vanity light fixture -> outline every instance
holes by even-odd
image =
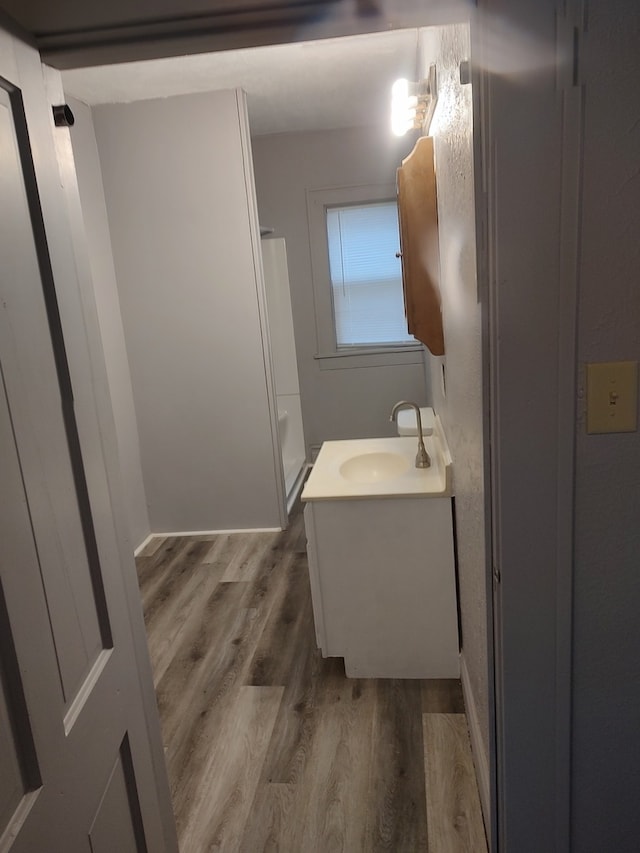
[[[423,129],[428,132],[437,101],[436,65],[432,64],[429,69],[429,76],[416,84],[403,78],[396,80],[392,87],[391,123],[392,131],[396,136],[401,136],[411,129]]]

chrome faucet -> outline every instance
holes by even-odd
[[[420,411],[419,407],[414,402],[406,401],[399,401],[393,407],[390,417],[390,422],[395,422],[397,418],[397,412],[402,408],[410,407],[414,409],[416,413],[417,426],[418,432],[418,450],[415,462],[415,467],[420,468],[427,468],[431,466],[431,461],[424,445],[422,430],[422,425]]]

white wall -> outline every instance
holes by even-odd
[[[120,476],[122,481],[125,509],[134,549],[148,536],[150,529],[141,465],[138,431],[115,274],[101,172],[90,107],[73,99],[67,99],[75,115],[75,123],[70,131],[94,289],[118,443]]]
[[[477,299],[473,159],[472,86],[460,84],[459,63],[470,56],[469,27],[462,25],[421,31],[421,61],[425,78],[431,62],[436,62],[439,98],[431,129],[435,142],[440,250],[442,308],[445,339],[445,357],[429,357],[434,407],[442,419],[454,462],[457,550],[461,620],[463,673],[467,708],[472,726],[474,753],[485,815],[488,821],[489,779],[489,699],[488,690],[484,482],[483,465],[483,400],[481,307]],[[446,396],[442,390],[442,364],[445,368]]]
[[[575,537],[573,672],[573,769],[572,850],[588,853],[604,850],[636,850],[640,834],[640,811],[638,807],[640,743],[640,524],[639,520],[640,460],[640,433],[587,436],[581,404],[576,432]],[[579,383],[584,401],[584,364],[595,361],[638,360],[640,353],[640,258],[638,237],[640,225],[640,101],[638,97],[640,8],[634,0],[618,0],[605,4],[590,4],[587,64],[584,70],[585,100],[583,195],[578,330]]]
[[[415,400],[422,404],[430,401],[425,391],[425,372],[421,354],[416,352],[413,364],[336,369],[323,369],[334,365],[316,360],[317,347],[309,243],[310,239],[305,191],[309,189],[383,183],[395,184],[395,170],[407,152],[407,142],[394,140],[385,126],[306,133],[278,134],[253,138],[253,151],[257,193],[261,224],[275,228],[276,235],[286,237],[305,435],[308,447],[321,444],[324,440],[379,436],[395,434],[388,417],[392,406],[399,399]]]
[[[152,532],[271,527],[280,526],[279,471],[274,458],[258,298],[263,279],[256,263],[255,201],[251,193],[251,162],[244,159],[242,127],[246,109],[242,93],[229,91],[97,107],[94,116],[138,423],[143,471]]]

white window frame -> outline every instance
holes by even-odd
[[[396,200],[396,187],[392,184],[365,185],[312,189],[306,191],[309,230],[317,348],[315,358],[320,361],[321,369],[338,369],[346,367],[385,366],[397,364],[423,363],[422,345],[418,342],[402,344],[381,344],[372,346],[337,348],[329,260],[329,255],[326,219],[326,208],[331,207],[372,203]]]

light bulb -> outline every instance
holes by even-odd
[[[392,96],[391,101],[391,129],[395,136],[403,136],[409,129],[411,125],[407,115],[407,109],[409,98],[409,84],[408,80],[404,78],[400,78],[393,84],[391,92]]]

